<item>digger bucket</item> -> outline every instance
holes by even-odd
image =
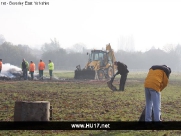
[[[75,79],[95,79],[95,71],[93,70],[75,70],[74,80]]]

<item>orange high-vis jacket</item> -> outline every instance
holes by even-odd
[[[0,60],[0,69],[2,69],[2,62]]]
[[[36,71],[35,70],[35,64],[34,63],[30,63],[29,67],[29,71],[32,72]]]
[[[38,69],[40,70],[44,70],[45,68],[45,63],[43,62],[39,62]]]

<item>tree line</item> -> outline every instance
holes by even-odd
[[[46,65],[48,64],[48,60],[52,60],[54,63],[56,71],[57,70],[75,70],[77,65],[81,65],[81,68],[84,68],[88,60],[88,55],[87,57],[86,53],[92,51],[89,49],[84,48],[86,47],[78,46],[83,48],[81,52],[78,52],[71,50],[62,49],[59,43],[56,39],[50,41],[50,43],[46,43],[42,46],[40,50],[31,48],[27,45],[14,45],[10,42],[6,42],[0,43],[0,58],[4,59],[3,60],[3,63],[9,63],[16,66],[20,67],[23,58],[25,58],[28,62],[33,61],[37,66],[41,58],[44,61]],[[129,52],[121,50],[115,52],[115,54],[116,60],[125,63],[128,67],[128,69],[143,70],[147,70],[153,65],[163,65],[163,64],[167,65],[171,67],[173,71],[181,71],[181,45],[178,44],[175,48],[170,49],[166,51],[159,49],[151,49],[145,52],[139,52],[141,51],[133,52]],[[76,46],[78,47],[77,43]]]

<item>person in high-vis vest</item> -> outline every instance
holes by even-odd
[[[54,68],[54,64],[50,59],[49,62],[48,66],[49,70],[50,80],[52,80],[53,72]]]
[[[149,122],[153,121],[155,122],[159,122],[160,125],[161,123],[161,91],[167,86],[169,78],[171,71],[171,70],[168,66],[164,65],[155,65],[150,68],[144,83],[145,91],[146,104],[145,117],[145,122]],[[152,119],[152,110],[153,108],[154,120],[152,120]]]
[[[31,76],[31,80],[35,79],[34,78],[35,65],[33,61],[30,61],[29,70]]]
[[[28,79],[28,75],[29,65],[28,60],[27,62],[24,58],[21,65],[21,66],[23,73],[24,80],[27,80]]]
[[[45,68],[45,64],[40,58],[39,66],[38,64],[39,74],[40,80],[43,80],[43,72]]]
[[[2,59],[0,59],[0,72],[1,74],[2,66]]]

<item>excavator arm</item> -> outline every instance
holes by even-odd
[[[114,63],[116,60],[113,49],[111,47],[110,43],[106,45],[106,50],[108,53],[109,58],[110,57],[112,64],[114,73],[113,71],[114,75],[116,70],[116,65],[115,67]]]

